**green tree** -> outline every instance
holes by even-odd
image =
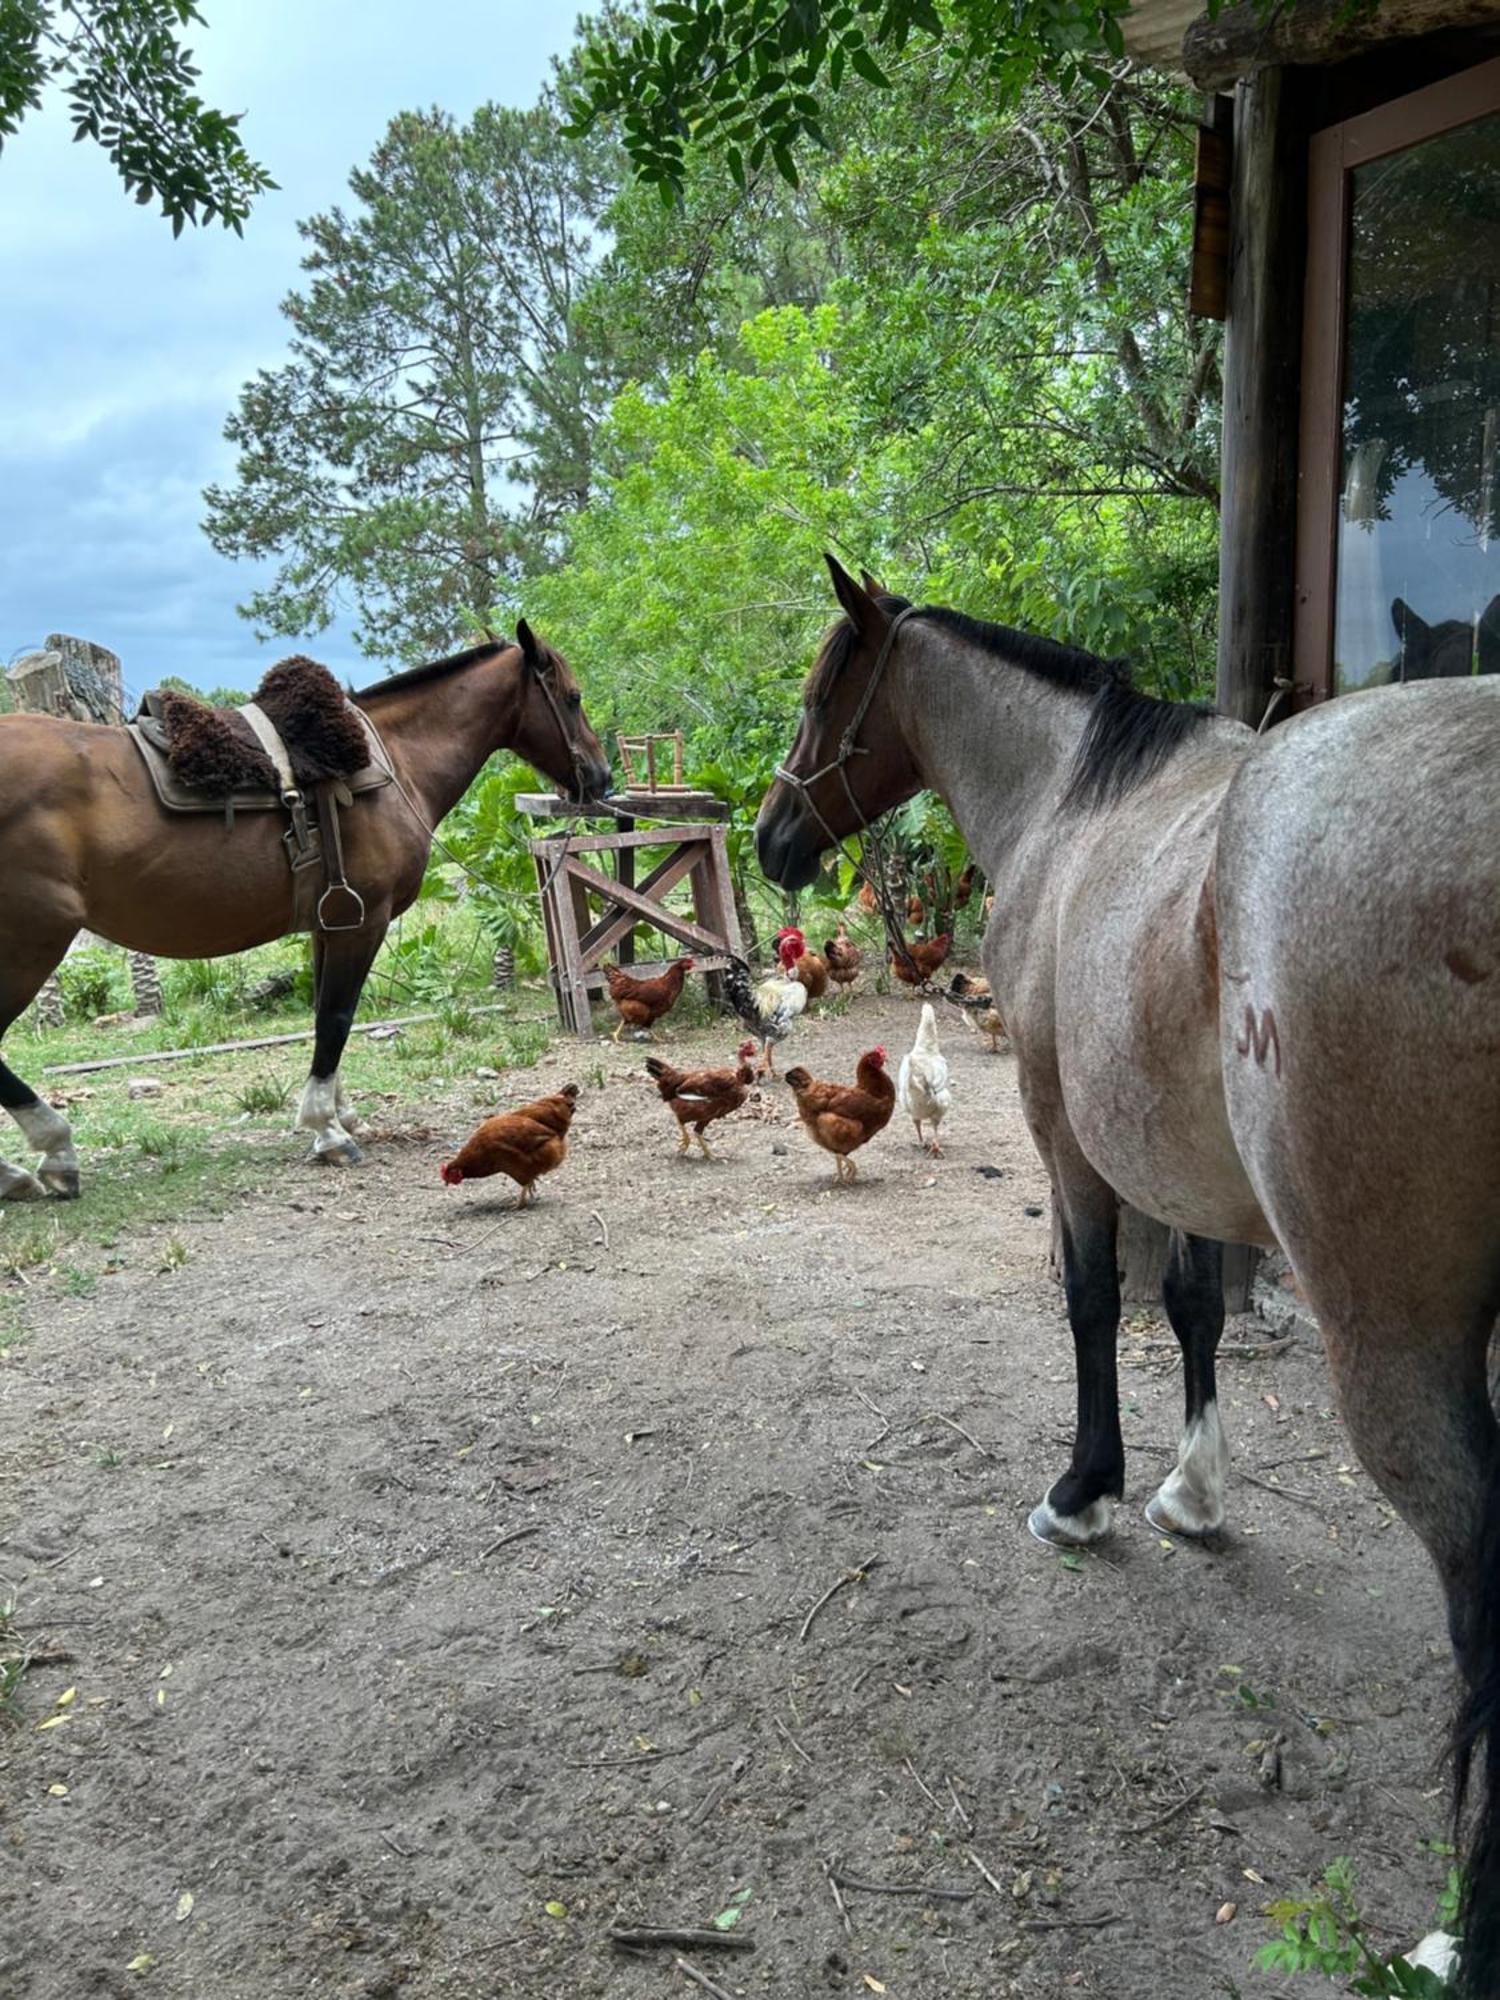
[[[438,111],[395,118],[368,166],[350,176],[356,210],[335,209],[301,225],[311,283],[282,304],[293,331],[290,362],[249,382],[225,431],[240,453],[234,483],[207,490],[206,533],[221,554],[276,561],[275,576],[241,608],[266,633],[293,636],[322,629],[346,599],[357,610],[359,643],[368,654],[406,656],[440,649],[525,569],[545,562],[561,518],[589,497],[592,439],[607,387],[577,328],[577,292],[595,256],[594,221],[612,188],[610,142],[562,138],[555,108],[545,100],[531,112],[485,106],[463,128]]]
[[[925,54],[940,53],[950,77],[984,75],[997,97],[1010,100],[1039,73],[1068,85],[1094,71],[1100,60],[1125,54],[1120,22],[1130,0],[945,0],[941,11],[934,0],[661,0],[631,32],[596,33],[587,46],[571,101],[579,130],[606,118],[618,118],[635,173],[670,199],[681,189],[687,142],[721,154],[736,182],[769,158],[786,180],[797,182],[796,148],[805,139],[825,146],[826,100],[851,76],[882,89],[890,85],[887,66],[912,43]]]
[[[238,133],[239,118],[208,107],[194,89],[198,74],[179,34],[202,17],[192,0],[0,0],[0,148],[54,82],[63,86],[76,136],[102,144],[127,188],[142,205],[157,198],[176,235],[186,223],[219,220],[239,233],[255,196],[274,186],[266,171],[246,154]]]

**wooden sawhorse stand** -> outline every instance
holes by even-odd
[[[620,815],[608,833],[545,836],[530,842],[540,890],[552,978],[562,1025],[581,1039],[593,1038],[592,997],[607,988],[601,962],[612,952],[638,976],[649,977],[665,970],[670,960],[633,963],[633,937],[638,927],[649,926],[678,941],[717,988],[717,976],[742,950],[722,823],[729,808],[709,794],[676,793],[668,795],[622,795],[614,800]],[[522,794],[515,801],[520,812],[534,818],[562,818],[599,825],[599,816],[552,795]],[[667,894],[686,878],[691,880],[693,920],[665,907]],[[635,821],[667,810],[695,815],[693,823],[672,823],[639,830]],[[668,850],[639,884],[634,880],[637,852],[644,848]],[[616,857],[613,878],[600,865],[609,855]],[[596,917],[590,899],[602,906]]]

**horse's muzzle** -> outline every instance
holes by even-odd
[[[763,872],[769,880],[792,892],[810,886],[819,872],[824,839],[800,800],[784,786],[776,785],[763,804],[756,826],[757,855]]]
[[[599,801],[608,797],[612,788],[612,773],[608,762],[601,759],[584,759],[577,773],[576,790],[572,795],[576,803],[589,803]]]

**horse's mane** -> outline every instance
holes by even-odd
[[[361,704],[368,698],[430,682],[512,648],[516,641],[500,639],[485,641],[460,653],[389,676],[360,690],[352,691],[352,700]]]
[[[1093,697],[1089,717],[1063,799],[1064,806],[1087,809],[1118,802],[1156,774],[1189,735],[1215,712],[1209,707],[1157,699],[1134,688],[1128,660],[1102,657],[1045,637],[984,621],[946,607],[922,606],[917,616],[950,632],[979,651],[1057,686]],[[856,644],[857,635],[848,620],[841,620],[826,637],[805,687],[805,705],[814,713],[826,703]],[[910,607],[906,599],[883,594],[877,601],[889,617]]]
[[[924,607],[920,616],[948,629],[980,649],[1052,684],[1092,695],[1090,712],[1062,801],[1063,806],[1087,809],[1117,803],[1155,775],[1192,732],[1215,713],[1210,707],[1155,698],[1133,687],[1129,660],[1104,657],[1039,636],[988,623],[952,610]]]

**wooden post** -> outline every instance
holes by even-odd
[[[1299,80],[1288,70],[1272,68],[1240,83],[1235,92],[1228,321],[1225,346],[1219,625],[1216,700],[1222,712],[1259,727],[1281,679],[1291,676],[1304,274],[1305,270],[1308,135]]]

